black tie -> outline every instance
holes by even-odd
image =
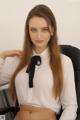
[[[28,74],[29,72],[29,88],[33,88],[33,79],[35,71],[35,65],[38,65],[38,67],[41,63],[41,57],[39,56],[33,56],[31,59],[31,61],[26,71]]]

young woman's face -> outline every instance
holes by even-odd
[[[31,40],[33,44],[33,48],[36,50],[40,50],[43,51],[48,45],[48,43],[52,34],[53,34],[51,28],[51,26],[47,24],[46,20],[45,19],[41,17],[36,17],[36,16],[32,18],[31,18],[29,22],[29,32]]]

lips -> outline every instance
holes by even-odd
[[[44,41],[42,40],[34,40],[38,43],[42,43]]]

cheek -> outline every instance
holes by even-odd
[[[35,36],[31,33],[29,33],[31,40],[32,42],[34,40]]]
[[[51,37],[52,36],[48,35],[46,37],[45,35],[45,39],[47,40],[48,43],[49,41]]]

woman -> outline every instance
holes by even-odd
[[[13,99],[15,100],[17,95],[20,107],[20,110],[17,115],[15,119],[18,120],[57,120],[57,119],[56,115],[59,114],[61,106],[62,105],[63,112],[59,120],[75,120],[76,116],[77,106],[76,94],[75,90],[74,75],[72,63],[70,59],[66,56],[62,54],[61,53],[58,43],[56,21],[54,16],[52,12],[47,6],[43,5],[36,5],[29,13],[26,21],[25,28],[25,39],[24,44],[23,51],[12,51],[4,52],[0,54],[1,58],[1,77],[3,80],[0,81],[5,81],[5,77],[8,82],[10,79],[10,92]],[[4,58],[8,56],[14,56],[16,55],[21,57],[6,58],[4,61],[2,58]],[[6,70],[9,66],[9,70],[6,71]]]

